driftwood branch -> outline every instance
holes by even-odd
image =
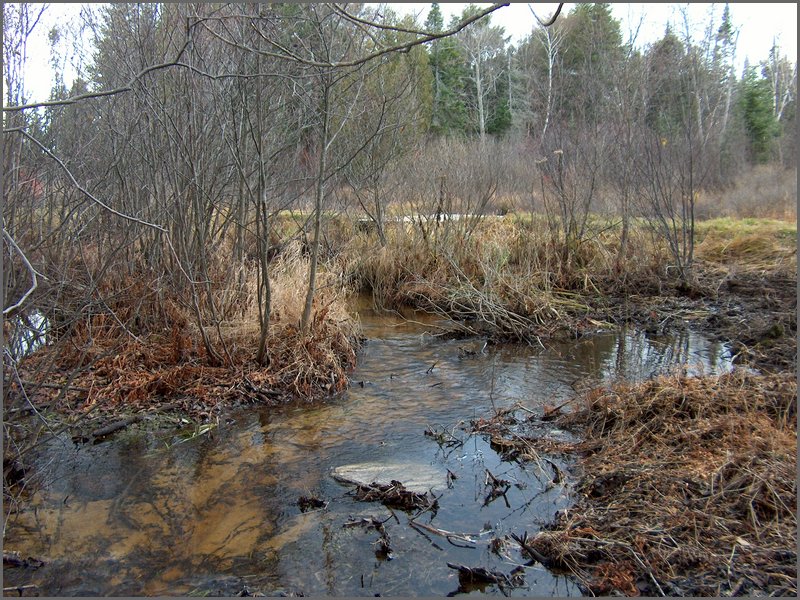
[[[509,536],[520,545],[520,546],[530,557],[546,567],[552,563],[552,561],[529,544],[528,543],[527,531],[521,537],[513,533]]]
[[[174,402],[163,405],[154,410],[130,416],[114,422],[96,430],[91,433],[90,437],[96,440],[102,438],[141,420],[146,416],[158,412],[165,412],[178,407],[180,403]]]

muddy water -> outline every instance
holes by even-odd
[[[727,370],[731,365],[724,348],[691,333],[679,338],[649,338],[640,333],[605,334],[542,351],[518,346],[488,346],[482,353],[483,340],[442,340],[432,320],[415,315],[416,324],[364,310],[360,314],[367,341],[349,393],[319,405],[288,406],[278,410],[241,409],[225,417],[214,430],[183,443],[175,430],[154,433],[132,428],[101,444],[76,446],[67,438],[52,442],[39,457],[47,477],[27,510],[6,523],[4,548],[46,561],[40,569],[5,568],[4,586],[31,585],[42,595],[235,595],[244,589],[265,594],[346,595],[444,595],[456,591],[502,594],[496,586],[462,589],[448,562],[506,572],[524,562],[512,545],[492,553],[489,542],[510,533],[535,532],[571,501],[568,482],[556,485],[538,466],[503,462],[481,437],[466,435],[457,424],[519,402],[531,410],[572,397],[574,386],[593,380],[647,377],[682,363],[697,371]],[[407,514],[353,499],[350,488],[329,476],[335,466],[367,461],[407,462],[451,470],[457,479],[441,487],[438,512],[417,519],[428,527],[460,534],[464,539],[442,537],[425,528],[412,528]],[[581,594],[575,581],[537,566],[526,567],[521,585],[505,593],[521,596],[564,596]],[[365,516],[384,519],[392,550],[391,560],[376,553],[377,532],[359,526],[345,527],[345,523]],[[506,496],[487,502],[486,470],[512,484]],[[461,447],[442,448],[424,431],[446,427],[465,442]],[[301,513],[298,498],[313,495],[328,503],[324,509]],[[566,432],[548,431],[545,435],[567,437]],[[554,457],[563,469],[569,464]]]

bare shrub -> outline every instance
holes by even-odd
[[[444,138],[431,142],[404,161],[396,166],[395,180],[403,184],[397,188],[397,200],[418,217],[417,223],[422,234],[424,243],[432,248],[449,244],[450,237],[466,241],[484,216],[491,211],[508,162],[501,142],[494,140],[472,141]]]
[[[758,165],[736,177],[731,189],[702,195],[702,201],[700,205],[700,217],[711,218],[719,216],[728,216],[742,218],[770,218],[797,221],[797,167],[787,169],[775,164]]]

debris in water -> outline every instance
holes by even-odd
[[[388,484],[373,483],[369,485],[358,485],[355,492],[356,500],[368,502],[378,501],[387,507],[400,509],[405,511],[435,509],[438,505],[437,499],[427,492],[419,493],[406,489],[401,482],[394,480]]]
[[[375,529],[379,534],[379,538],[374,542],[375,548],[375,555],[380,560],[391,560],[394,558],[393,551],[391,547],[389,536],[384,524],[393,517],[391,516],[382,521],[372,516],[368,518],[363,518],[346,522],[342,527],[354,527],[358,526],[363,527],[368,530]]]
[[[508,595],[508,588],[521,587],[524,583],[524,568],[518,567],[512,570],[510,575],[483,567],[470,567],[447,562],[448,567],[458,572],[459,582],[459,587],[456,593],[468,593],[476,589],[489,584],[497,585],[503,595]]]
[[[506,495],[511,486],[509,481],[495,477],[488,469],[485,469],[485,477],[484,486],[491,488],[484,501],[484,506],[486,506],[499,497],[503,497],[508,508],[510,508],[510,504]]]
[[[311,510],[316,510],[328,507],[326,502],[317,497],[312,495],[313,496],[301,496],[298,500],[298,505],[301,512],[305,513]]]

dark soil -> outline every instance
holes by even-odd
[[[720,289],[717,309],[704,323],[705,328],[730,343],[737,362],[751,366],[765,372],[795,371],[797,363],[797,277],[783,274],[742,274],[726,279]]]
[[[610,298],[604,305],[593,309],[593,318],[607,320],[620,325],[628,323],[641,327],[651,333],[669,333],[672,329],[693,328],[730,345],[735,364],[753,368],[765,373],[775,373],[795,370],[797,363],[797,274],[777,273],[745,273],[724,276],[705,270],[699,264],[696,282],[689,293],[677,283],[665,284],[660,294],[627,295]]]

